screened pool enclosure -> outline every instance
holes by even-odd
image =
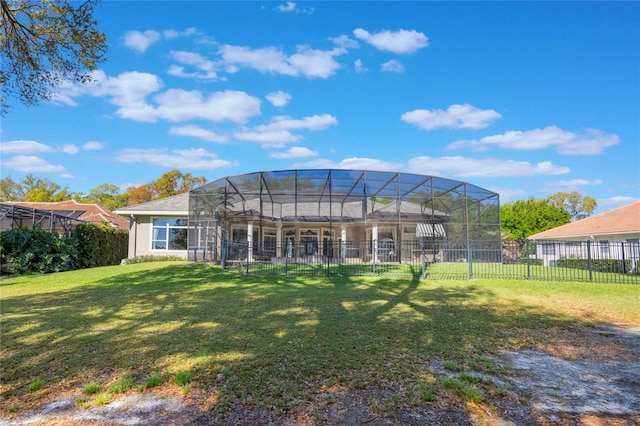
[[[290,170],[253,173],[222,178],[191,191],[189,198],[188,247],[190,260],[201,260],[220,263],[224,266],[238,262],[257,264],[355,264],[370,263],[463,262],[469,259],[502,261],[498,194],[468,183],[431,176],[389,172],[332,169],[328,170]]]

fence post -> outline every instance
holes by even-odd
[[[625,250],[624,246],[624,242],[621,242],[621,246],[622,262],[622,269],[624,274],[628,273],[627,272],[626,267]]]
[[[469,279],[473,279],[473,253],[471,240],[467,240],[467,249],[469,272]]]
[[[285,253],[284,252],[285,264],[285,275],[288,275],[288,263],[289,253],[288,248],[288,244],[287,242],[287,247]]]
[[[425,241],[423,238],[421,241],[421,254],[422,274],[422,280],[425,280],[426,276],[426,265],[425,246]]]
[[[527,267],[527,279],[529,280],[531,279],[530,262],[530,240],[527,239],[526,242],[526,247]]]
[[[591,250],[591,241],[589,240],[587,240],[587,250],[588,264],[589,278],[589,282],[593,282],[592,271]]]

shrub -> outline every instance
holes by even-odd
[[[125,378],[117,381],[111,384],[108,388],[108,392],[111,393],[123,393],[132,388],[134,383],[132,379],[130,378]]]
[[[127,258],[128,244],[128,232],[114,229],[105,223],[98,225],[90,223],[82,223],[77,226],[74,237],[78,244],[79,252],[80,268],[86,268],[98,266],[116,265],[120,263],[122,259]]]
[[[138,256],[134,258],[130,258],[124,259],[123,263],[128,264],[132,264],[152,262],[167,261],[182,261],[186,260],[182,257],[174,255],[145,255],[141,256]]]
[[[150,388],[155,387],[161,385],[163,380],[161,376],[158,374],[153,374],[146,379],[145,386],[146,388]]]
[[[99,392],[102,386],[100,382],[94,381],[92,381],[83,387],[82,393],[86,395],[90,395],[95,394]]]
[[[188,372],[178,372],[175,377],[175,383],[179,386],[186,386],[191,379],[192,377],[192,373]]]
[[[18,228],[0,232],[0,261],[6,268],[8,272],[17,274],[29,272],[49,273],[72,270],[76,268],[78,259],[78,250],[75,242],[67,238],[59,238],[45,230],[39,229]]]
[[[106,405],[110,403],[111,401],[111,394],[106,392],[100,394],[96,396],[95,400],[95,404],[99,406]]]
[[[27,389],[27,392],[30,393],[34,392],[42,388],[45,384],[44,380],[39,379],[37,380],[36,380],[29,385]]]
[[[629,272],[632,270],[632,262],[628,259],[623,260],[621,259],[590,259],[592,260],[576,257],[564,257],[559,259],[557,265],[560,267],[588,270],[590,267],[592,271],[603,272],[612,272],[616,273]]]

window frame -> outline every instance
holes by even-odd
[[[150,252],[186,252],[188,249],[188,218],[176,216],[154,216],[150,218]],[[172,243],[176,238],[169,238],[173,235],[171,231],[177,229],[184,231],[184,248],[170,248]],[[164,239],[155,238],[156,230],[164,230]],[[156,242],[164,241],[165,247],[163,248],[156,248]],[[167,222],[161,225],[156,225],[156,220],[162,220]],[[184,225],[175,225],[176,221],[183,221]]]

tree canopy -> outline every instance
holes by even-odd
[[[501,218],[501,225],[503,236],[507,238],[522,242],[531,235],[571,222],[571,215],[565,210],[559,207],[549,199],[540,199],[530,198],[526,200],[520,200],[502,205],[500,210]]]
[[[142,185],[138,187],[132,187],[128,188],[130,198],[129,200],[130,204],[137,204],[167,197],[190,191],[192,188],[206,184],[206,177],[195,177],[188,173],[184,173],[175,169],[165,173],[158,179],[148,184]]]
[[[97,30],[97,23],[93,16],[94,7],[100,0],[87,0],[75,6],[66,0],[0,0],[0,58],[2,65],[0,69],[0,85],[2,89],[0,96],[0,115],[5,115],[11,105],[7,97],[17,97],[24,105],[33,105],[50,99],[56,87],[68,80],[80,83],[85,83],[91,80],[89,72],[97,69],[98,64],[105,60],[107,46],[105,34]]]
[[[579,193],[574,191],[570,193],[563,192],[559,192],[549,197],[549,199],[559,207],[570,213],[572,220],[579,220],[591,215],[597,206],[597,202],[594,198],[587,196],[583,196]]]
[[[135,187],[131,187],[123,192],[117,185],[109,183],[102,184],[90,190],[88,194],[77,192],[70,192],[68,187],[64,187],[46,178],[37,177],[32,174],[26,175],[20,182],[16,182],[9,176],[0,179],[0,201],[56,202],[73,199],[82,203],[93,203],[98,204],[108,209],[113,210],[129,205],[137,204],[187,192],[196,187],[202,185],[206,182],[206,177],[195,177],[188,173],[184,173],[178,170],[171,170],[152,182]]]

